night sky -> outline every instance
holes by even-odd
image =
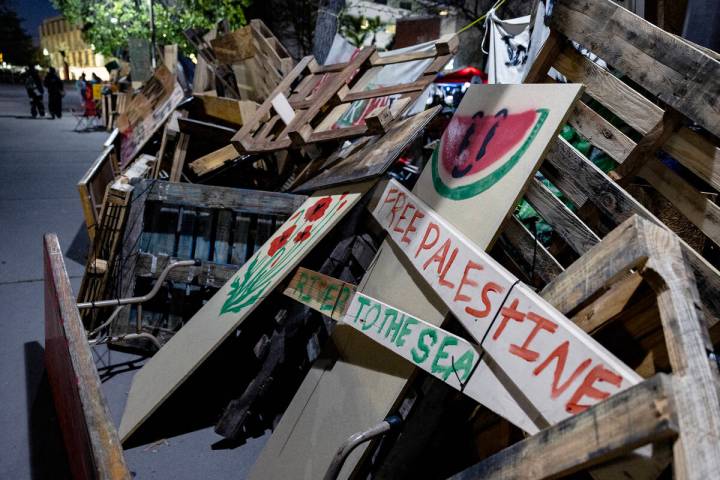
[[[17,11],[18,15],[24,19],[23,24],[24,28],[35,40],[38,44],[39,36],[38,29],[44,19],[50,17],[59,15],[58,11],[55,9],[49,0],[10,0],[11,6]]]

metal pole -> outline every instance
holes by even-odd
[[[167,265],[158,278],[150,292],[144,296],[95,301],[79,303],[77,304],[77,308],[81,310],[82,309],[117,306],[142,303],[149,300],[155,296],[164,282],[170,271],[176,268],[186,266],[200,266],[201,262],[198,260],[183,260]]]
[[[152,69],[155,70],[157,66],[156,55],[156,32],[154,18],[154,7],[153,0],[149,0],[150,27],[151,29],[151,43],[150,47],[151,51],[151,61]]]

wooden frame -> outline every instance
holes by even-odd
[[[233,138],[233,143],[241,153],[262,153],[324,141],[341,140],[377,133],[382,133],[390,122],[408,109],[457,51],[458,39],[453,35],[436,41],[431,49],[420,52],[381,56],[372,48],[363,48],[347,63],[320,66],[312,56],[304,57],[268,97],[255,114]],[[419,60],[431,60],[416,80],[396,85],[372,88],[374,78],[384,66]],[[399,95],[391,107],[384,106],[367,112],[353,126],[339,127],[336,123],[354,102],[392,96]]]
[[[106,147],[78,182],[77,187],[79,193],[85,221],[91,244],[94,240],[96,227],[103,203],[103,198],[107,187],[114,179],[118,173],[112,157],[114,152],[114,146],[112,145]]]
[[[45,363],[73,477],[77,479],[89,479],[128,480],[132,477],[126,466],[117,432],[111,420],[98,375],[74,298],[58,240],[56,234],[46,234],[43,239],[45,320]]]
[[[714,440],[720,438],[720,398],[718,394],[718,369],[708,356],[712,347],[699,303],[699,298],[692,272],[686,262],[680,241],[674,234],[634,215],[612,232],[558,277],[541,292],[542,296],[567,315],[596,298],[598,292],[609,292],[610,285],[631,272],[636,272],[646,281],[655,294],[672,371],[672,376],[659,375],[541,433],[509,448],[456,476],[457,479],[514,477],[553,478],[618,457],[642,445],[673,439],[674,469],[676,478],[707,478],[720,467],[720,445]],[[633,427],[629,429],[623,419],[631,422]]]

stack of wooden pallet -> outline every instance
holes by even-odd
[[[717,209],[720,120],[718,105],[720,62],[715,55],[655,27],[609,0],[555,1],[547,19],[551,31],[523,85],[472,85],[439,140],[427,137],[439,108],[423,110],[422,93],[459,48],[455,35],[410,50],[390,53],[361,48],[346,62],[321,66],[310,56],[294,64],[264,25],[255,21],[239,31],[202,37],[202,57],[219,88],[165,109],[175,87],[162,69],[134,103],[162,120],[150,127],[146,117],[129,111],[127,124],[142,130],[118,148],[109,145],[79,185],[94,243],[78,300],[86,302],[139,295],[151,289],[166,267],[182,259],[196,262],[172,271],[161,296],[141,308],[83,310],[82,319],[72,303],[56,239],[45,237],[48,339],[69,339],[47,350],[62,360],[51,374],[57,402],[81,420],[76,471],[92,469],[111,478],[129,477],[117,442],[127,447],[185,431],[170,406],[186,408],[188,392],[203,384],[203,394],[226,406],[210,413],[219,434],[242,443],[254,422],[274,429],[249,478],[446,478],[660,478],[707,478],[720,468],[720,402],[715,351],[720,314]],[[83,331],[99,332],[118,346],[141,348],[121,338],[132,331],[154,338],[153,357],[135,374],[118,432],[109,423]],[[246,360],[230,391],[202,378],[228,350]],[[411,183],[382,178],[404,150],[424,170]],[[346,440],[370,439],[386,429],[394,432],[351,449]],[[237,95],[228,97],[228,71],[235,72]],[[582,152],[571,143],[570,134],[584,141]],[[83,381],[64,386],[70,372]]]

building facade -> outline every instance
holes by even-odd
[[[62,16],[45,19],[40,26],[40,44],[44,54],[48,57],[50,65],[56,68],[62,79],[67,80],[75,80],[84,72],[88,78],[93,72],[105,81],[110,76],[104,67],[105,61],[103,55],[96,53],[91,46],[84,42],[80,28],[72,25]]]

